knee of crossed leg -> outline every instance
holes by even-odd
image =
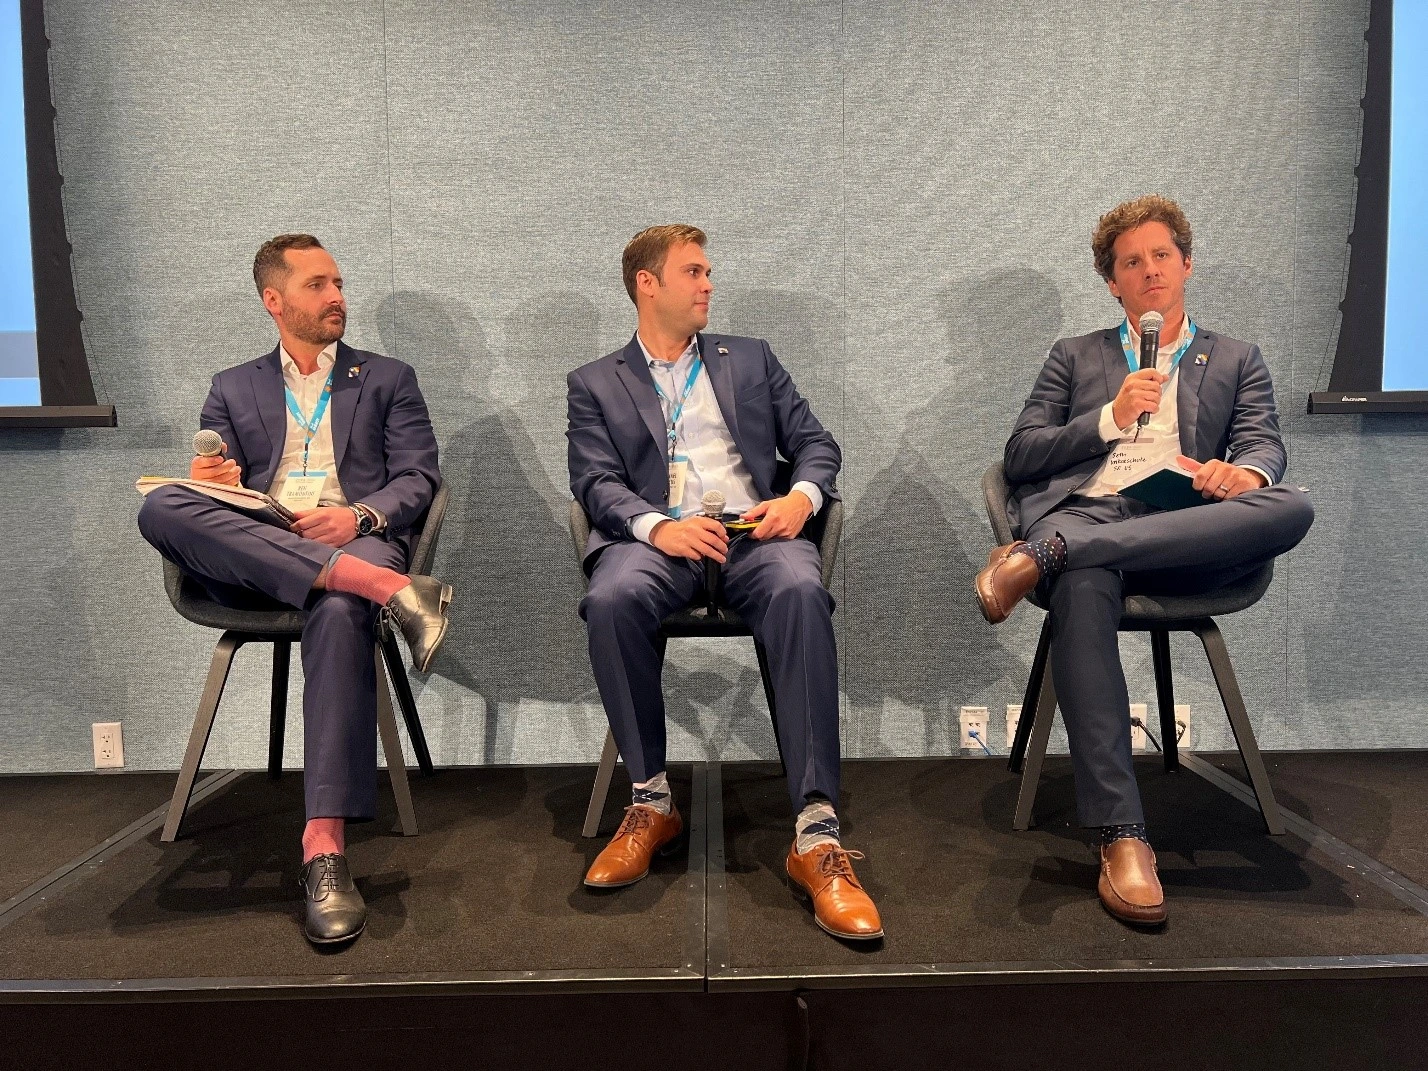
[[[165,539],[175,515],[185,502],[195,493],[176,486],[164,486],[156,489],[145,496],[138,513],[137,521],[140,532],[148,542],[159,547]]]

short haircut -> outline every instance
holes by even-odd
[[[707,235],[700,228],[686,224],[667,224],[648,228],[635,235],[625,247],[622,258],[623,281],[631,301],[636,303],[636,275],[642,270],[651,272],[663,285],[662,270],[669,251],[675,245],[692,242],[703,248],[707,242]]]
[[[1149,194],[1118,205],[1100,217],[1092,238],[1092,249],[1095,268],[1104,280],[1110,281],[1113,276],[1115,260],[1114,245],[1121,235],[1148,222],[1160,222],[1170,230],[1176,245],[1185,259],[1192,257],[1192,233],[1187,219],[1176,202],[1156,194]]]
[[[293,270],[285,259],[286,251],[292,249],[304,250],[325,248],[315,236],[301,233],[279,235],[263,243],[256,255],[253,266],[253,277],[260,296],[268,286],[279,290]]]

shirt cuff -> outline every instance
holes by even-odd
[[[632,536],[643,543],[650,544],[650,535],[657,524],[664,520],[670,519],[665,514],[657,512],[650,512],[639,516],[630,522],[630,531]]]
[[[1123,437],[1127,433],[1117,425],[1113,416],[1113,402],[1108,402],[1102,407],[1099,425],[1099,430],[1102,440],[1108,443],[1114,443]]]
[[[1237,466],[1258,474],[1264,478],[1266,487],[1273,485],[1274,481],[1266,471],[1252,465]]]
[[[817,485],[809,481],[799,481],[791,487],[790,492],[799,491],[805,494],[812,504],[812,510],[815,515],[820,511],[823,503],[823,496]]]

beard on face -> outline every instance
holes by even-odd
[[[290,306],[284,313],[284,322],[293,335],[304,342],[312,344],[326,345],[342,338],[345,330],[346,314],[339,305],[330,305],[318,315],[314,316]],[[327,317],[334,312],[338,313],[340,318],[335,321]]]

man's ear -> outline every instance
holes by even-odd
[[[1119,303],[1123,304],[1122,298],[1117,285],[1113,278],[1106,281],[1109,292]]]

